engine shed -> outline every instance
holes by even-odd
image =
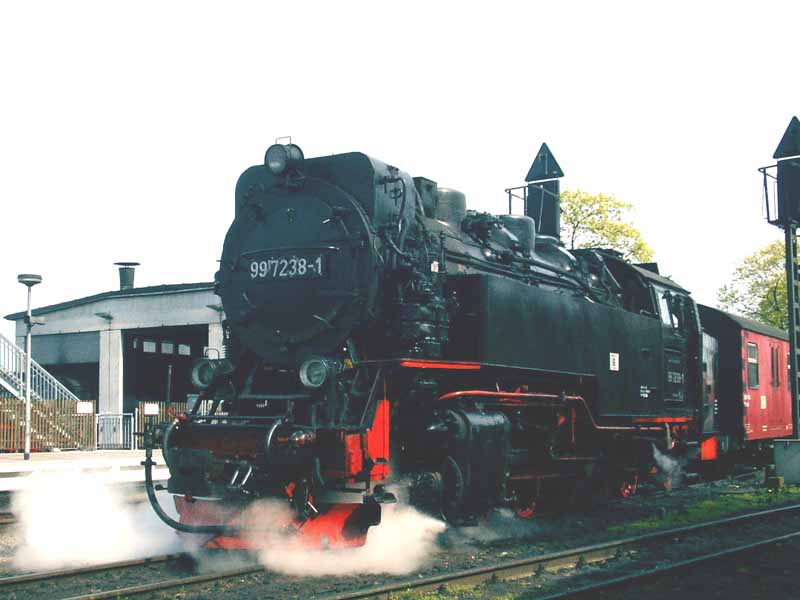
[[[224,354],[222,321],[224,317],[218,298],[213,292],[213,284],[205,282],[133,287],[130,280],[127,285],[121,281],[121,289],[101,293],[35,309],[32,315],[45,317],[45,324],[36,326],[32,333],[32,358],[48,370],[82,400],[94,401],[96,413],[112,414],[131,413],[142,402],[185,402],[187,394],[193,393],[189,374],[193,362],[204,355],[217,356]],[[23,311],[5,316],[16,324],[16,344],[23,346],[26,329]]]
[[[706,339],[710,336],[719,344],[704,344],[719,347],[716,352],[706,353],[706,388],[715,398],[717,430],[729,438],[750,441],[771,439],[792,435],[792,422],[788,367],[789,339],[786,332],[759,322],[703,305],[698,305]]]

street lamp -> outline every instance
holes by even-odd
[[[31,310],[31,290],[33,286],[42,282],[42,276],[35,274],[21,274],[17,276],[18,282],[27,287],[27,311],[25,321],[27,326],[26,343],[26,368],[25,389],[26,393],[25,402],[25,431],[24,454],[24,460],[30,460],[31,438],[31,430],[30,426],[31,416],[31,333],[33,324]]]

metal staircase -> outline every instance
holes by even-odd
[[[43,450],[54,448],[78,448],[86,446],[84,419],[75,419],[79,399],[39,364],[31,360],[31,444],[34,449]],[[27,354],[9,339],[0,334],[0,450],[12,451],[19,450],[19,441],[24,438],[24,409],[26,364]]]

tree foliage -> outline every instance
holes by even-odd
[[[735,270],[731,282],[718,289],[718,305],[721,309],[741,315],[785,330],[788,325],[784,242],[780,239],[746,257]]]
[[[601,194],[591,195],[579,189],[574,191],[568,190],[561,192],[561,240],[571,249],[580,248],[608,248],[621,252],[625,258],[634,262],[650,262],[653,258],[653,251],[645,242],[641,233],[636,227],[626,220],[633,206],[611,195]]]

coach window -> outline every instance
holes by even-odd
[[[747,343],[747,357],[748,387],[751,389],[758,389],[759,385],[758,351],[758,346],[754,343]]]

